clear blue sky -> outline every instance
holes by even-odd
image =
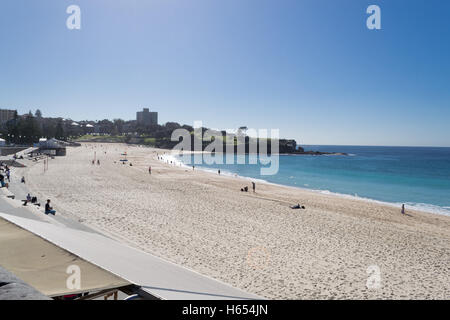
[[[76,120],[114,118],[133,119],[137,110],[145,105],[159,112],[160,122],[173,121],[192,125],[194,120],[202,120],[205,126],[224,129],[245,125],[254,128],[279,128],[282,137],[292,137],[302,144],[415,145],[450,146],[450,0],[281,0],[38,0],[2,0],[0,7],[0,107],[16,108],[22,113],[40,108],[45,116],[69,117]],[[82,13],[82,30],[74,31],[66,29],[66,8],[73,3],[79,5]],[[372,31],[366,28],[366,8],[371,4],[380,5],[382,13],[382,30]]]

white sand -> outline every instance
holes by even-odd
[[[346,298],[395,299],[425,298],[450,299],[450,217],[414,211],[402,216],[397,208],[381,204],[327,195],[293,188],[257,183],[257,194],[239,192],[241,186],[252,184],[247,180],[165,165],[156,159],[156,153],[162,150],[115,144],[84,144],[81,148],[68,148],[68,156],[51,160],[48,171],[44,173],[42,162],[24,170],[27,184],[41,199],[50,198],[57,213],[71,217],[136,247],[258,295],[276,299],[342,299]],[[381,272],[380,288],[368,289],[366,285],[368,277],[367,267],[377,265]],[[118,163],[124,150],[128,152],[132,167]],[[306,206],[307,210],[292,210],[288,206],[299,202]],[[95,150],[101,162],[100,166],[90,164]],[[148,174],[148,165],[152,165],[152,176]]]

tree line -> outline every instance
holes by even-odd
[[[67,137],[64,128],[62,119],[57,119],[43,118],[40,110],[36,110],[35,115],[30,111],[27,115],[19,116],[16,110],[13,118],[7,121],[0,129],[1,136],[9,143],[20,144],[31,144],[39,141],[39,139],[43,137],[48,138],[55,138],[65,140]]]

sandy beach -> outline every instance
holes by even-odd
[[[245,185],[251,190],[251,181],[242,178],[219,175],[158,162],[157,155],[163,150],[118,144],[84,144],[80,147],[67,149],[67,156],[50,160],[48,171],[44,172],[42,162],[23,169],[15,168],[16,174],[25,176],[28,188],[42,200],[50,198],[57,214],[72,218],[121,241],[168,260],[252,293],[271,299],[450,299],[450,217],[410,210],[403,216],[398,208],[387,205],[269,184],[257,183],[257,193],[239,191]],[[369,272],[378,268],[380,272],[379,286],[366,286],[374,274]],[[298,203],[304,204],[307,210],[292,210],[289,206]],[[125,151],[132,166],[119,163]],[[95,153],[101,165],[91,165]],[[147,171],[152,166],[152,175]]]

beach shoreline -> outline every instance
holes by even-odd
[[[252,178],[221,175],[165,164],[156,159],[156,154],[170,151],[117,144],[85,143],[79,148],[68,148],[68,156],[50,160],[49,169],[45,174],[38,164],[23,170],[29,188],[42,198],[51,198],[57,211],[139,248],[250,292],[273,299],[323,298],[327,299],[360,298],[378,299],[391,298],[448,298],[450,292],[448,262],[450,258],[450,217],[408,209],[408,216],[401,215],[398,207],[325,194],[308,189],[258,182],[255,194],[238,191]],[[375,291],[367,288],[367,267],[378,264],[382,272],[384,287]],[[125,149],[132,166],[117,163]],[[306,210],[292,210],[288,206],[299,202],[306,206]],[[97,152],[102,165],[92,165],[93,152]],[[412,284],[406,280],[410,277],[420,279]],[[148,165],[152,165],[152,174],[147,173]]]
[[[380,204],[390,206],[401,210],[402,204],[405,204],[405,208],[409,211],[426,213],[450,216],[450,211],[445,206],[445,208],[427,203],[391,202],[380,200],[349,194],[335,192],[328,190],[314,189],[301,186],[296,186],[272,182],[259,178],[254,178],[249,176],[241,175],[219,168],[221,167],[212,168],[200,166],[196,166],[196,169],[212,174],[217,174],[217,170],[221,170],[221,175],[242,179],[248,181],[254,181],[275,186],[286,187],[308,192],[312,192],[327,195],[332,195],[337,197]],[[185,164],[177,158],[177,152],[165,149],[156,149],[165,152],[173,152],[170,155],[170,159],[187,168],[193,168]],[[183,155],[202,154],[210,154],[203,151],[185,151]],[[275,154],[273,155],[286,156],[296,156],[296,154]],[[326,154],[321,156],[327,156]]]

